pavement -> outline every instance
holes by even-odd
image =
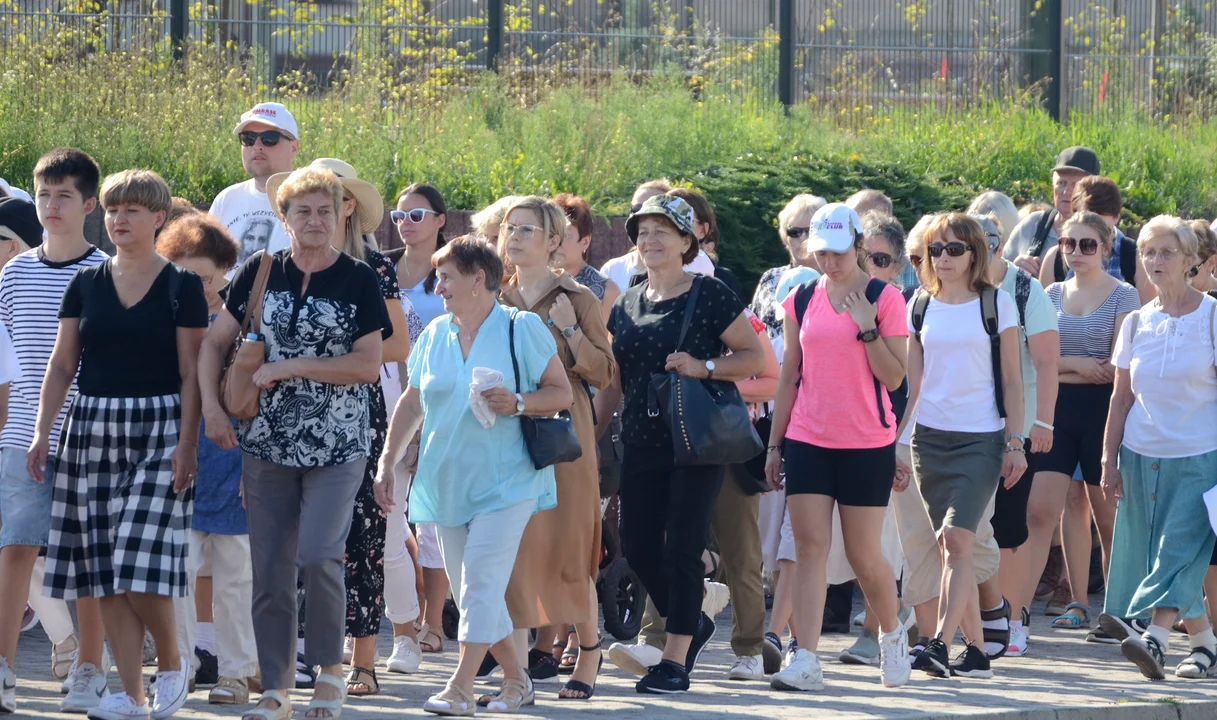
[[[722,718],[833,719],[872,718],[944,718],[981,717],[991,720],[1211,720],[1217,717],[1217,681],[1175,679],[1170,669],[1187,655],[1187,641],[1183,635],[1172,635],[1167,680],[1155,683],[1144,679],[1131,663],[1124,660],[1117,646],[1084,643],[1085,631],[1052,630],[1038,603],[1033,612],[1031,651],[1027,657],[996,660],[993,680],[934,679],[916,671],[908,685],[895,689],[883,688],[876,668],[841,665],[835,657],[854,640],[848,635],[825,635],[818,653],[824,666],[826,689],[815,693],[788,693],[771,690],[766,682],[736,682],[725,679],[733,658],[730,648],[730,606],[717,619],[718,630],[693,675],[691,692],[675,696],[644,696],[634,693],[634,679],[606,661],[594,699],[588,702],[558,700],[558,684],[537,685],[537,704],[517,716],[527,718],[606,718],[625,713],[632,718],[715,720]],[[425,656],[422,672],[409,676],[379,673],[383,692],[378,696],[350,699],[342,716],[346,720],[406,717],[433,717],[420,709],[425,699],[441,689],[455,664],[455,643],[448,642],[443,654]],[[44,633],[37,629],[22,635],[17,658],[19,681],[17,718],[60,718],[58,684],[49,677],[50,645]],[[207,690],[199,689],[175,718],[240,718],[240,707],[207,705]],[[308,693],[293,692],[297,718],[303,718]],[[392,649],[388,630],[379,637],[382,657]],[[117,691],[120,685],[111,672],[111,689]],[[491,690],[499,680],[478,687]]]

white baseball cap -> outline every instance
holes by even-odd
[[[842,203],[830,203],[818,210],[812,218],[807,243],[807,248],[809,252],[826,251],[837,253],[845,252],[855,245],[857,236],[862,235],[862,224],[858,215],[853,209]]]
[[[240,133],[250,124],[259,123],[273,127],[287,134],[293,139],[299,139],[298,127],[295,119],[285,106],[279,103],[269,102],[258,104],[242,115],[240,121],[233,132],[234,136]]]

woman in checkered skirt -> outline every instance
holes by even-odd
[[[188,594],[186,566],[193,480],[197,469],[200,399],[195,366],[208,315],[201,279],[155,253],[155,238],[170,208],[170,189],[153,171],[133,170],[108,177],[100,192],[107,230],[117,250],[113,258],[78,272],[68,284],[60,307],[58,336],[42,389],[35,436],[26,460],[31,476],[40,481],[49,476],[53,484],[52,526],[47,550],[46,593],[59,598],[100,597],[103,622],[124,691],[105,698],[88,716],[100,720],[170,717],[187,699],[189,662],[177,649],[173,598]],[[141,665],[145,627],[156,641],[158,664],[155,696],[150,704],[145,696]],[[50,429],[78,370],[79,388],[58,447],[48,465]]]

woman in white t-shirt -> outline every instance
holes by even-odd
[[[928,261],[922,264],[923,287],[909,307],[909,412],[916,406],[917,414],[912,440],[913,473],[942,550],[943,570],[938,632],[913,665],[934,676],[993,677],[983,648],[983,630],[972,557],[977,529],[1002,477],[1009,487],[1019,480],[1025,468],[1023,425],[1024,406],[1015,302],[988,283],[988,249],[984,231],[974,219],[962,214],[944,214],[933,221],[926,232]],[[951,664],[948,643],[962,627],[966,647]]]
[[[1217,484],[1217,302],[1188,284],[1188,274],[1197,263],[1198,238],[1190,225],[1176,217],[1158,216],[1143,227],[1137,242],[1138,254],[1159,296],[1126,318],[1114,351],[1115,387],[1107,422],[1102,463],[1102,491],[1118,503],[1104,612],[1099,623],[1117,637],[1125,626],[1112,621],[1124,617],[1151,621],[1143,635],[1130,634],[1122,640],[1122,652],[1148,679],[1163,679],[1168,637],[1176,618],[1182,616],[1192,651],[1174,670],[1177,678],[1207,678],[1217,661],[1217,642],[1206,614],[1202,586],[1215,543],[1203,496]]]

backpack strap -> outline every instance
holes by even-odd
[[[173,267],[168,280],[168,288],[172,317],[175,328],[177,324],[179,306],[179,300],[178,298],[182,281],[181,275],[182,271],[179,267],[170,262]]]
[[[918,289],[913,301],[913,306],[911,316],[912,325],[914,337],[919,344],[921,343],[921,332],[924,322],[926,312],[931,296],[923,289]]]
[[[1136,242],[1125,236],[1121,238],[1119,246],[1120,257],[1119,260],[1120,269],[1125,282],[1134,287],[1136,286],[1137,252]]]
[[[869,281],[865,290],[865,297],[868,302],[876,306],[887,284],[887,283],[872,277]],[[891,428],[886,418],[886,413],[883,404],[883,400],[885,393],[884,387],[877,377],[873,377],[873,381],[879,418],[881,423],[884,428]],[[878,319],[876,316],[876,326],[878,329]]]
[[[992,367],[996,405],[1000,417],[1005,418],[1006,414],[1004,403],[1004,390],[1002,380],[1000,337],[997,306],[997,288],[989,286],[983,289],[980,294],[980,303],[984,328],[990,339]]]
[[[1028,254],[1037,257],[1041,257],[1043,253],[1043,248],[1049,233],[1058,215],[1057,210],[1053,208],[1042,215],[1038,223],[1031,243],[1028,248]]]
[[[1019,323],[1025,334],[1026,328],[1026,309],[1029,298],[1031,287],[1031,278],[1030,274],[1019,268],[1016,275],[1015,290],[1014,297],[1019,314]]]
[[[1064,262],[1062,253],[1058,250],[1054,263],[1054,276],[1055,282],[1064,282],[1067,277],[1067,271]]]
[[[802,283],[796,290],[794,305],[797,325],[801,329],[802,324],[805,313],[815,292],[818,279]]]

